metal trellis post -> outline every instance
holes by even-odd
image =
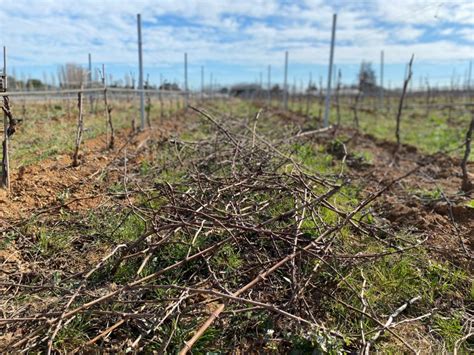
[[[137,19],[138,41],[138,46],[139,68],[139,78],[140,112],[140,129],[144,131],[145,125],[145,110],[143,84],[143,65],[142,44],[141,21],[141,15],[137,13]]]
[[[331,94],[331,85],[332,73],[334,54],[335,36],[336,28],[337,14],[333,14],[332,30],[331,43],[329,63],[328,74],[328,78],[326,94],[325,108],[324,117],[324,127],[328,127],[329,123],[330,104]]]

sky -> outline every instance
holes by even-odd
[[[336,70],[341,70],[342,81],[348,84],[355,83],[361,61],[371,61],[379,79],[380,53],[384,51],[384,87],[401,86],[409,57],[414,53],[413,86],[424,85],[427,79],[431,85],[466,84],[470,61],[474,60],[474,1],[378,0],[346,1],[294,0],[74,0],[0,0],[0,45],[6,46],[8,51],[8,72],[20,78],[35,77],[52,83],[60,65],[71,62],[87,67],[88,53],[92,55],[93,68],[99,68],[103,63],[113,80],[123,79],[125,75],[138,76],[137,34],[136,14],[141,13],[142,25],[144,71],[152,83],[158,83],[160,79],[182,83],[184,79],[184,52],[188,53],[190,88],[200,88],[201,66],[204,66],[206,84],[212,79],[220,85],[229,85],[234,83],[267,81],[267,67],[271,65],[271,83],[283,83],[284,52],[289,51],[289,85],[306,86],[310,76],[317,85],[321,81],[326,83],[333,13],[337,13],[336,40],[334,63]]]

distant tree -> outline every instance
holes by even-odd
[[[129,74],[125,74],[125,88],[132,88],[132,83],[131,76]]]
[[[230,95],[235,96],[243,96],[248,97],[254,94],[260,89],[259,85],[255,84],[248,84],[244,83],[242,84],[237,84],[231,87],[230,91]]]
[[[376,77],[374,69],[372,67],[372,63],[370,62],[362,61],[359,72],[358,77],[359,88],[362,92],[366,93],[371,92],[375,90],[377,86],[376,83]]]
[[[21,87],[22,83],[19,81],[13,76],[9,76],[8,79],[8,85],[10,89],[15,89],[15,90]],[[0,82],[0,88],[2,84]]]
[[[149,80],[145,81],[144,85],[144,89],[155,89],[157,88],[156,85],[151,84],[147,81]]]
[[[41,80],[37,79],[28,79],[26,85],[28,88],[35,89],[43,89],[44,87],[44,85]]]
[[[282,90],[278,84],[274,85],[271,89],[271,92],[274,93],[281,93],[282,91]]]
[[[15,75],[11,75],[9,76],[8,77],[8,87],[9,91],[22,89],[23,88],[25,87],[25,83],[24,80],[19,80]],[[4,79],[2,75],[0,73],[0,90],[1,92],[5,84],[3,81]]]
[[[306,93],[317,93],[318,89],[316,85],[313,83],[311,84],[310,84],[306,90]]]
[[[58,75],[61,86],[71,88],[79,88],[81,84],[86,82],[87,78],[87,70],[80,66],[72,63],[68,63],[59,67],[58,71]]]
[[[112,83],[112,80],[108,86],[114,88],[118,88],[123,87],[123,81],[119,79],[120,80],[113,81]]]
[[[173,91],[179,91],[181,90],[178,85],[179,84],[174,83],[164,82],[159,88],[160,90]]]

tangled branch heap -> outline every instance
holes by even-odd
[[[288,142],[307,140],[319,132],[270,138],[258,135],[258,115],[251,121],[230,119],[218,121],[207,113],[199,112],[209,120],[206,139],[193,141],[170,139],[158,148],[171,154],[164,165],[157,165],[156,172],[170,171],[174,178],[157,180],[147,189],[139,190],[140,201],[129,211],[146,221],[146,230],[140,237],[125,244],[117,244],[97,265],[55,285],[29,284],[19,288],[19,294],[49,289],[57,296],[46,313],[34,314],[8,307],[0,324],[1,331],[22,334],[11,340],[3,350],[52,350],[73,345],[76,351],[100,349],[142,351],[151,349],[163,352],[181,348],[183,353],[196,346],[213,329],[219,329],[222,347],[250,347],[266,344],[275,331],[282,337],[292,334],[312,341],[324,349],[343,340],[353,348],[360,348],[367,343],[363,334],[349,334],[332,328],[325,309],[328,300],[334,300],[333,290],[344,281],[338,271],[377,256],[363,253],[363,238],[373,238],[385,249],[381,254],[395,253],[417,245],[389,236],[378,227],[364,220],[368,205],[387,190],[391,183],[362,199],[353,201],[348,181],[337,174],[320,174],[304,163],[296,152],[301,145]],[[80,344],[59,345],[58,340],[71,324],[79,321],[87,323],[87,337]],[[366,309],[355,309],[341,301],[341,305],[348,311],[366,317],[378,327],[380,333],[392,330]],[[360,290],[350,286],[355,297],[360,298]],[[4,286],[5,291],[12,290],[12,286]]]

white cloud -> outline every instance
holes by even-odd
[[[440,35],[445,36],[449,36],[451,35],[455,32],[455,28],[451,27],[450,28],[446,28],[441,30],[440,32],[439,30]]]
[[[452,23],[468,25],[474,24],[474,3],[462,0],[441,1],[425,0],[398,0],[394,1],[376,0],[373,9],[382,20],[393,23],[402,24],[411,24],[437,26],[442,23]]]
[[[424,32],[424,30],[417,28],[413,26],[408,25],[400,28],[397,28],[394,32],[394,36],[397,40],[406,41],[413,41],[419,38]]]
[[[92,53],[95,62],[136,64],[136,13],[140,12],[145,26],[143,32],[146,66],[167,66],[182,62],[183,52],[187,51],[193,63],[209,61],[246,66],[281,65],[284,49],[289,49],[292,64],[327,64],[332,14],[338,12],[336,63],[358,63],[363,59],[377,61],[381,49],[385,50],[387,63],[405,63],[413,52],[417,61],[450,61],[473,58],[472,47],[458,40],[473,41],[472,24],[474,17],[474,5],[464,2],[441,3],[430,1],[400,0],[394,1],[376,0],[359,4],[351,1],[327,2],[312,0],[281,2],[274,0],[235,1],[231,0],[145,0],[129,1],[105,0],[101,1],[82,0],[80,4],[74,1],[46,0],[33,1],[21,0],[2,0],[0,11],[0,42],[7,45],[14,65],[36,65],[86,61],[88,52]],[[438,32],[445,37],[423,42],[423,33],[434,30],[441,22],[446,28]],[[178,26],[172,24],[181,21],[184,25]]]
[[[474,29],[472,28],[464,28],[457,31],[456,30],[456,35],[459,36],[465,40],[469,41],[470,42],[474,42]]]

